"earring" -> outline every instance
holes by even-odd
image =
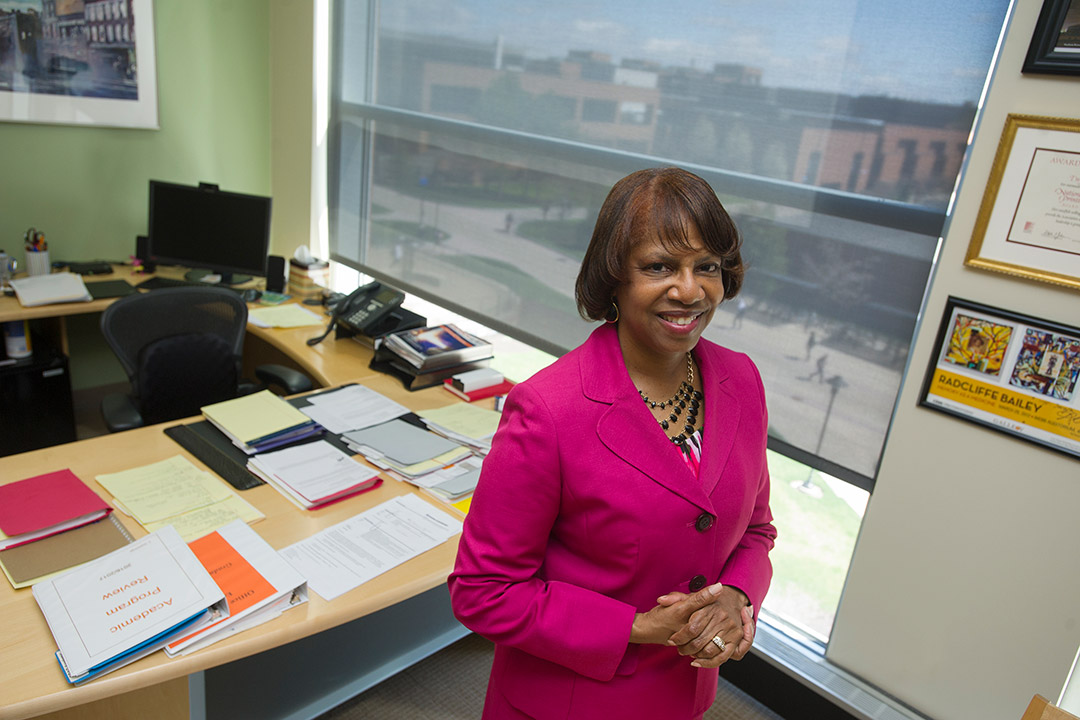
[[[614,318],[609,319],[605,317],[605,322],[609,324],[613,324],[617,322],[619,318],[619,309],[616,303],[612,300],[612,307],[614,310]],[[608,314],[610,317],[610,310]]]

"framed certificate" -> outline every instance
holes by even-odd
[[[1008,115],[965,261],[966,265],[1080,289],[1080,120],[1017,115]]]
[[[955,298],[949,296],[920,398],[920,405],[986,426],[1080,459],[1080,329]]]

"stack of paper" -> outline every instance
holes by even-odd
[[[261,454],[250,459],[247,466],[250,471],[257,475],[303,509],[312,509],[329,504],[378,486],[381,482],[376,471],[361,464],[345,453],[324,440]]]
[[[204,417],[228,437],[248,455],[285,445],[302,439],[315,436],[322,432],[322,427],[280,397],[267,390],[206,406],[201,409]]]
[[[11,280],[10,285],[14,289],[20,304],[26,307],[67,302],[88,302],[93,299],[80,275],[67,272],[30,276]]]
[[[409,409],[378,392],[362,385],[350,385],[336,390],[308,395],[305,399],[311,404],[300,408],[302,412],[332,433],[341,434],[351,430],[361,429],[399,417],[408,413]]]
[[[92,679],[136,660],[161,648],[179,634],[196,629],[228,613],[224,594],[173,528],[166,527],[104,556],[56,577],[34,585],[32,591],[58,646],[57,658],[69,682],[77,683]]]
[[[0,486],[0,550],[16,547],[103,519],[112,509],[67,468]]]
[[[469,448],[399,419],[368,428],[345,433],[343,439],[354,452],[361,453],[371,463],[381,468],[393,471],[407,478],[414,478],[462,460],[471,454]]]
[[[174,656],[196,651],[238,632],[251,628],[275,618],[286,610],[307,601],[306,580],[251,528],[243,522],[236,521],[189,544],[190,548],[224,593],[229,610],[228,616],[172,641],[165,648],[167,655]]]
[[[476,456],[471,456],[454,464],[414,478],[402,478],[409,482],[421,488],[424,492],[441,501],[452,504],[470,495],[474,491],[479,480],[483,459]]]
[[[417,413],[432,431],[461,444],[467,445],[479,454],[485,455],[490,451],[491,440],[498,428],[501,417],[500,412],[465,404],[455,404],[441,408],[421,411]]]
[[[120,472],[96,476],[98,483],[111,493],[118,508],[132,517],[151,533],[167,525],[172,525],[186,541],[191,541],[239,519],[244,522],[254,522],[263,518],[263,514],[246,501],[214,474],[200,470],[184,457],[178,455],[162,461]]]

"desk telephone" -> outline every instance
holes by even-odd
[[[403,293],[390,287],[384,287],[378,282],[373,282],[358,288],[338,303],[333,314],[341,325],[364,334],[371,334],[374,328],[396,308],[400,306],[404,299]]]
[[[391,320],[404,299],[404,293],[376,281],[361,286],[339,301],[333,308],[331,321],[324,335],[307,340],[309,345],[316,345],[339,325],[338,336],[361,334],[372,336],[378,335],[383,323]]]

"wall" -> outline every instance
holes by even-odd
[[[46,233],[53,260],[127,259],[134,251],[135,237],[147,229],[148,180],[152,178],[190,184],[205,180],[234,191],[261,194],[270,193],[269,9],[261,0],[188,0],[154,3],[159,130],[145,130],[0,123],[0,157],[4,157],[4,173],[0,174],[0,245],[22,260],[21,237],[31,225]],[[72,320],[73,384],[78,388],[124,379],[96,330],[97,315]]]
[[[938,720],[1017,720],[1035,692],[1055,700],[1080,641],[1080,581],[1074,548],[1080,546],[1080,462],[916,405],[947,296],[955,296],[1071,324],[1080,324],[1080,292],[963,267],[963,262],[1007,113],[1080,117],[1080,79],[1019,73],[1042,2],[1018,0],[955,206],[901,396],[837,616],[827,658]]]

